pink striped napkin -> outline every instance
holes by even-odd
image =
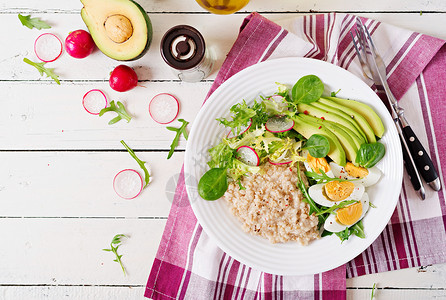
[[[427,200],[419,200],[406,174],[403,180],[402,192],[396,209],[387,227],[377,240],[363,253],[347,264],[329,272],[308,276],[280,276],[264,273],[250,268],[233,259],[219,249],[208,237],[197,222],[189,203],[182,173],[161,243],[148,280],[145,297],[156,299],[346,299],[346,277],[350,277],[428,264],[446,262],[446,204],[443,190],[437,193],[427,189]],[[446,152],[446,136],[440,131],[445,124],[446,106],[441,103],[446,91],[446,49],[442,40],[398,28],[372,20],[362,19],[370,31],[386,64],[392,90],[403,106],[415,132],[429,151],[442,179],[442,167],[446,166],[446,160],[439,155]],[[210,91],[208,96],[227,79],[242,69],[262,61],[282,57],[301,56],[324,60],[340,66],[362,78],[362,72],[348,32],[355,27],[355,16],[343,14],[330,14],[306,16],[283,21],[280,26],[254,13],[245,19],[238,38],[228,55]],[[366,82],[373,88],[373,82]]]

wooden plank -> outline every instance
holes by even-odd
[[[236,38],[238,33],[239,27],[246,14],[239,14],[221,17],[213,15],[161,14],[151,15],[154,27],[154,33],[152,46],[144,57],[136,61],[124,63],[135,68],[142,85],[151,86],[144,81],[165,80],[169,81],[177,80],[171,69],[165,64],[160,55],[159,46],[162,36],[169,28],[179,24],[189,24],[200,30],[207,41],[209,49],[217,59],[215,63],[214,71],[208,79],[214,79],[218,70]],[[8,37],[0,41],[0,47],[2,51],[2,58],[0,62],[0,81],[9,81],[38,80],[53,83],[51,79],[42,78],[36,70],[23,62],[24,56],[37,61],[33,48],[34,41],[42,32],[35,30],[30,30],[22,26],[15,15],[9,14],[0,14],[0,22],[11,26],[1,26],[0,35]],[[56,62],[47,65],[54,68],[65,86],[67,81],[77,81],[81,83],[85,81],[108,81],[110,71],[120,63],[107,57],[97,50],[94,54],[84,59],[78,60],[71,57],[65,52]],[[440,13],[434,14],[405,13],[399,14],[369,14],[361,12],[360,14],[367,17],[373,17],[381,21],[442,38],[446,38],[446,33],[443,29],[446,25],[445,15]],[[81,28],[87,29],[78,14],[37,14],[36,16],[51,22],[54,27],[48,31],[57,34],[60,38],[64,39],[70,31]],[[297,13],[271,14],[265,15],[272,20],[277,21],[301,15]],[[63,87],[58,87],[60,92]]]
[[[82,300],[93,300],[97,299],[118,300],[139,300],[148,299],[144,297],[145,287],[140,286],[134,287],[96,286],[56,286],[0,286],[0,294],[4,300],[12,299],[42,300],[43,299],[48,300],[52,299],[57,300],[61,299]]]
[[[356,287],[371,288],[375,284],[381,288],[389,288],[393,287],[408,288],[421,288],[446,289],[446,264],[439,264],[416,268],[404,269],[392,272],[385,272],[352,278],[347,280],[347,287]]]
[[[123,149],[119,141],[123,139],[131,144],[134,149],[170,149],[175,133],[166,129],[166,125],[156,123],[149,115],[148,108],[150,100],[158,93],[166,92],[174,95],[180,100],[180,113],[178,117],[192,122],[200,108],[210,87],[211,83],[207,82],[196,84],[189,84],[160,82],[145,84],[146,88],[138,87],[128,93],[120,93],[112,91],[106,83],[67,84],[62,87],[51,85],[20,83],[9,83],[1,82],[0,87],[3,96],[2,101],[3,108],[0,112],[0,118],[4,121],[0,122],[0,149]],[[110,112],[101,117],[87,113],[82,106],[82,97],[89,90],[95,88],[102,89],[110,100],[119,101],[124,103],[128,112],[134,118],[128,123],[124,120],[112,125],[108,125],[108,121],[115,117],[116,113]],[[179,149],[185,149],[185,140],[181,138]],[[170,126],[178,127],[182,124],[175,120]],[[192,123],[188,127],[189,131]]]
[[[422,10],[437,11],[446,11],[446,6],[445,2],[441,0],[421,1],[416,0],[396,1],[377,0],[370,2],[345,0],[333,1],[319,1],[315,0],[303,1],[295,1],[291,0],[281,1],[259,0],[252,0],[246,7],[241,10],[241,12],[259,11],[264,12],[287,11],[356,11],[418,11]],[[59,12],[61,11],[76,12],[83,6],[77,1],[68,1],[48,0],[36,2],[32,0],[19,0],[14,2],[13,6],[8,3],[4,3],[0,4],[0,12],[37,12],[42,11]],[[176,12],[199,13],[206,12],[195,1],[191,0],[186,1],[178,0],[155,1],[143,0],[138,1],[145,10],[151,12]]]
[[[383,289],[375,290],[375,296],[373,299],[379,300],[380,299],[405,300],[417,300],[424,299],[422,300],[433,299],[444,299],[446,296],[446,291],[443,289],[438,290],[434,289],[423,289],[419,290],[411,289],[400,289],[397,288],[393,289]],[[371,290],[363,290],[347,289],[347,300],[366,299],[371,299]]]
[[[0,217],[105,217],[136,218],[167,217],[169,212],[177,180],[181,169],[184,156],[184,152],[175,153],[170,160],[166,160],[167,152],[136,152],[137,156],[146,162],[151,174],[151,181],[144,191],[135,199],[127,200],[121,198],[113,191],[113,178],[121,170],[128,168],[140,170],[139,166],[127,152],[0,152],[0,164],[3,170],[0,174]]]
[[[16,285],[116,285],[145,285],[163,232],[165,220],[137,220],[133,219],[119,220],[75,219],[0,219],[0,228],[3,244],[0,262],[2,269],[0,273],[1,286]],[[103,247],[108,249],[113,236],[120,233],[128,235],[128,239],[124,240],[118,251],[122,255],[122,261],[128,273],[125,277],[119,265],[113,261],[114,257],[113,253],[102,251]]]

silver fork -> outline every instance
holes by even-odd
[[[375,49],[371,49],[370,43],[367,41],[366,32],[369,38],[370,36],[367,29],[362,23],[358,16],[357,21],[358,26],[355,30],[356,37],[360,46],[359,48],[356,42],[355,37],[352,32],[350,32],[355,50],[357,54],[363,73],[364,77],[368,78],[374,81],[377,89],[383,88],[386,84],[388,89],[387,81],[381,79],[377,71],[377,67],[370,63],[369,55],[373,55],[376,53]],[[425,190],[419,173],[403,132],[403,127],[399,118],[401,116],[396,112],[398,111],[403,115],[404,110],[400,109],[395,110],[393,103],[389,99],[389,101],[392,106],[391,113],[399,135],[402,147],[403,157],[406,169],[412,184],[415,191],[418,191],[420,197],[423,201],[425,198]],[[371,37],[369,42],[373,43]],[[396,105],[397,109],[399,107],[397,103]]]

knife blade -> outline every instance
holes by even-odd
[[[367,45],[372,55],[370,55],[373,65],[377,69],[372,71],[373,77],[376,85],[378,78],[375,76],[379,77],[379,84],[383,87],[392,111],[398,119],[402,130],[403,137],[410,153],[417,170],[432,189],[436,191],[441,190],[441,183],[437,172],[429,155],[412,129],[404,115],[404,109],[400,107],[396,99],[391,91],[387,81],[387,74],[386,67],[381,57],[377,52],[370,34],[367,29],[359,18],[357,18],[357,23],[361,30],[362,34],[367,35],[365,38],[370,42]]]

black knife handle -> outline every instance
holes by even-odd
[[[405,167],[408,174],[413,187],[415,191],[416,191],[420,190],[421,186],[421,182],[418,180],[414,166],[411,161],[408,153],[401,136],[400,135],[400,139],[402,147],[403,158]]]
[[[427,183],[431,182],[437,179],[438,175],[430,157],[413,131],[410,126],[406,126],[402,128],[402,130],[407,144],[412,155],[414,161],[420,174]]]

